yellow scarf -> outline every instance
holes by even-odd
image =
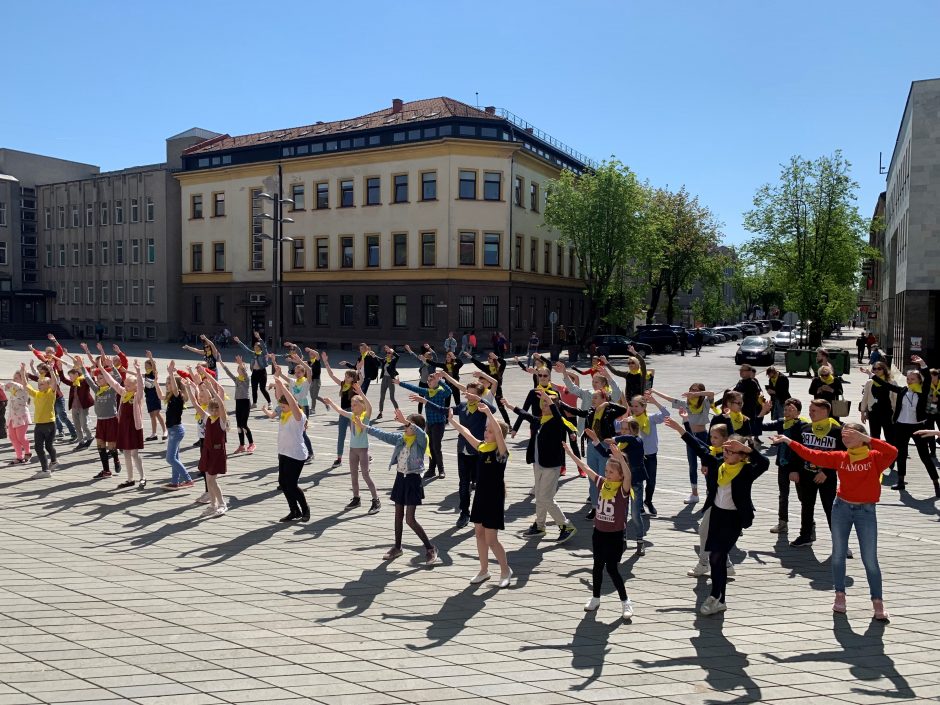
[[[724,463],[719,468],[717,481],[719,486],[726,486],[739,474],[745,463],[744,461],[732,464]]]
[[[280,423],[285,424],[293,417],[293,413],[292,409],[287,411],[282,411],[280,415]],[[198,418],[198,412],[197,415]]]
[[[605,500],[610,501],[615,499],[617,493],[620,489],[622,485],[622,481],[613,482],[613,481],[604,480],[600,489],[600,497]]]
[[[687,399],[687,404],[690,412],[694,414],[698,414],[702,412],[704,405],[704,397],[691,397]]]
[[[236,379],[239,381],[243,382],[246,381],[246,377],[247,376],[239,374],[241,375],[237,375]]]
[[[364,411],[359,414],[351,414],[350,417],[352,424],[354,433],[358,435],[364,432],[364,423],[368,413]]]
[[[110,390],[110,386],[106,384],[103,384],[98,387],[98,392],[97,390],[96,396],[101,396],[108,392]]]
[[[723,454],[723,446],[718,446],[710,445],[709,448],[712,456],[717,457]]]
[[[881,378],[881,377],[876,374],[870,378],[873,384],[873,386],[882,386],[883,382],[886,381]]]
[[[827,376],[820,376],[820,380],[826,384],[827,385],[831,385],[835,380],[834,376],[833,375],[829,375]]]
[[[495,365],[488,365],[489,370],[491,375],[495,375],[498,371],[499,369],[498,365],[494,366]]]
[[[81,385],[84,381],[84,376],[80,375],[73,380],[72,385],[74,387],[80,387]]]
[[[497,449],[497,444],[494,440],[490,442],[483,442],[478,445],[477,450],[480,453],[485,453],[493,451]]]
[[[346,392],[350,390],[352,385],[348,383],[343,383],[341,386],[341,390],[342,392]]]
[[[217,421],[219,417],[210,415],[208,418],[209,418],[209,422],[212,423]]]
[[[717,403],[712,403],[711,408],[712,412],[717,415],[721,415],[721,410]]]
[[[540,423],[543,425],[552,420],[553,416],[552,414],[547,414],[549,415],[541,416],[540,419]]]
[[[126,390],[124,394],[122,395],[121,399],[121,403],[127,403],[134,399],[135,394],[135,390]]]
[[[933,381],[930,385],[930,396],[936,396],[940,395],[940,382],[933,383]]]
[[[405,445],[409,450],[414,443],[416,435],[409,436],[407,434],[403,435]],[[430,453],[429,444],[425,445],[425,455],[430,457]]]
[[[392,358],[392,354],[387,354],[385,360],[386,358],[386,363],[387,363],[391,362]]]
[[[361,359],[363,360],[368,356],[369,352],[368,351],[361,354]]]
[[[847,448],[847,453],[852,463],[857,463],[869,457],[870,453],[870,449],[867,446],[863,445],[856,448]]]
[[[440,386],[432,388],[428,387],[428,392],[429,398],[433,398],[437,393],[441,391],[441,390]]]
[[[826,437],[833,428],[837,428],[842,425],[833,418],[827,418],[820,421],[812,422],[812,430],[815,436],[820,439]]]
[[[301,377],[296,378],[294,384],[295,388],[299,390],[302,385],[306,382],[306,378],[305,376],[301,376]]]
[[[771,387],[775,388],[777,382],[779,378],[779,374],[777,374],[772,376],[768,376],[768,380],[770,384]]]
[[[650,423],[648,414],[645,412],[634,417],[639,424],[641,432],[648,435],[650,432]]]
[[[466,405],[467,413],[470,414],[475,413],[477,410],[479,402],[475,402],[473,403],[467,402],[467,407]]]
[[[732,423],[733,430],[737,431],[742,428],[746,419],[742,412],[732,411],[728,413]]]
[[[784,419],[783,424],[783,429],[786,430],[790,428],[798,421],[803,423],[807,423],[810,421],[803,417],[799,417],[796,419]]]
[[[909,390],[918,394],[922,392],[922,384],[918,383],[911,383],[907,386]]]

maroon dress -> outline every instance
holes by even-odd
[[[134,408],[135,400],[133,399],[128,402],[120,402],[118,415],[116,447],[120,450],[144,449],[143,430],[136,428],[134,413]]]
[[[206,474],[219,475],[227,474],[227,457],[225,445],[226,439],[226,432],[222,429],[219,417],[214,422],[211,418],[207,418],[204,437],[198,469]]]

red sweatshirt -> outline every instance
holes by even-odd
[[[848,502],[859,503],[876,503],[880,500],[881,480],[882,473],[895,461],[898,454],[897,449],[882,440],[871,438],[871,450],[868,457],[853,463],[846,451],[819,451],[810,449],[797,442],[791,442],[788,447],[803,459],[821,468],[836,469],[839,481],[837,496]]]

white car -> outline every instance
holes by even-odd
[[[778,331],[772,338],[775,348],[780,349],[786,349],[798,343],[798,338],[794,336],[793,331]]]

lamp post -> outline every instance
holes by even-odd
[[[282,168],[278,164],[278,175],[277,194],[273,195],[263,192],[256,197],[272,201],[273,214],[261,213],[253,216],[258,219],[269,220],[273,221],[273,235],[261,233],[260,238],[272,241],[272,289],[274,306],[272,339],[273,347],[279,349],[283,336],[282,286],[283,282],[283,254],[281,250],[282,242],[292,242],[293,238],[283,235],[283,224],[295,222],[292,218],[283,217],[283,204],[287,203],[293,205],[293,201],[282,197]]]

